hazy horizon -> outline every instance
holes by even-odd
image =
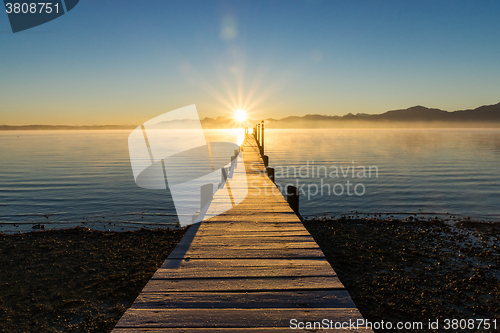
[[[470,110],[459,110],[449,111],[421,106],[413,106],[406,109],[396,110],[389,110],[385,112],[377,114],[358,113],[354,115],[350,113],[339,116],[335,115],[307,114],[303,116],[288,116],[279,119],[265,118],[267,128],[346,128],[450,128],[496,128],[500,127],[500,119],[483,119],[484,115],[479,115],[473,121],[469,120],[437,120],[433,119],[407,120],[398,120],[384,119],[383,116],[396,112],[405,112],[420,108],[433,112],[439,112],[444,111],[447,116],[451,116],[465,111],[473,113],[480,109],[489,108],[500,113],[500,103],[490,105],[482,105]],[[137,124],[105,124],[101,125],[91,124],[76,125],[58,124],[30,124],[18,125],[0,124],[0,130],[17,129],[17,127],[25,128],[34,127],[42,129],[45,127],[52,128],[60,128],[121,129],[132,129],[140,125]],[[247,127],[252,127],[262,120],[250,119],[246,119],[242,121],[235,121],[233,117],[220,115],[212,118],[206,117],[200,120],[204,128],[225,129],[223,128],[231,129]],[[175,123],[175,128],[184,123],[198,122],[198,119],[172,119],[159,123],[166,125]],[[379,116],[383,118],[367,118],[364,116]],[[322,118],[318,120],[310,119],[307,117]]]

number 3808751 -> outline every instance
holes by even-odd
[[[6,12],[9,14],[13,13],[16,14],[37,14],[45,13],[50,14],[53,12],[58,13],[59,9],[59,3],[52,4],[54,3],[6,3]]]

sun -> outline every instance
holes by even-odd
[[[239,122],[242,122],[246,120],[246,111],[241,109],[239,109],[235,111],[234,116],[235,120]]]

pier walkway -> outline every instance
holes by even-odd
[[[242,148],[246,172],[246,184],[236,175],[229,179],[226,185],[232,192],[248,186],[248,195],[240,204],[222,214],[203,222],[192,225],[182,240],[155,274],[117,324],[112,333],[211,332],[268,332],[315,331],[303,329],[289,329],[300,322],[320,322],[326,318],[330,324],[355,322],[362,317],[347,292],[316,243],[271,180],[267,177],[256,141],[250,135]],[[373,332],[365,329],[354,329],[337,330],[339,332]],[[215,195],[211,207],[219,204]]]

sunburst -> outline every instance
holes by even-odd
[[[246,119],[246,111],[242,109],[239,109],[234,112],[234,119],[238,122],[244,122]]]

